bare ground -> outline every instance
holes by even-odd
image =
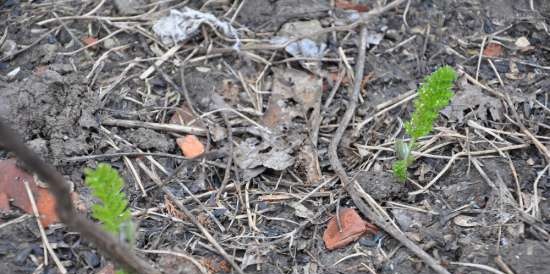
[[[328,147],[350,101],[349,91],[356,81],[361,81],[361,101],[339,145],[338,155],[348,175],[387,213],[404,234],[451,273],[550,273],[546,260],[550,255],[550,179],[549,26],[550,4],[546,1],[404,1],[401,5],[369,20],[364,78],[354,79],[359,45],[359,30],[348,10],[332,7],[330,1],[252,0],[244,1],[140,1],[132,7],[115,7],[112,1],[2,1],[0,6],[0,115],[37,151],[73,183],[87,209],[93,202],[83,180],[83,169],[105,161],[118,168],[125,179],[137,227],[137,253],[168,273],[201,273],[186,259],[150,253],[159,250],[187,254],[213,274],[235,271],[190,220],[178,210],[153,181],[157,178],[187,207],[245,273],[435,273],[399,241],[385,233],[366,235],[346,247],[329,252],[321,239],[328,221],[339,208],[357,206],[339,181],[329,161]],[[394,140],[406,137],[402,125],[412,111],[412,96],[426,74],[443,65],[451,65],[461,73],[450,108],[444,110],[433,133],[420,141],[419,156],[405,184],[397,183],[391,173]],[[0,273],[55,273],[59,270],[50,260],[47,266],[36,222],[15,209],[3,213],[0,228]],[[242,40],[239,52],[233,49],[235,39],[205,24],[161,64],[152,65],[174,46],[162,43],[152,30],[152,25],[171,8],[191,7],[232,23]],[[87,240],[57,224],[47,229],[48,240],[69,273],[96,273],[109,262]],[[270,39],[290,32],[306,38],[316,26],[331,30],[310,39],[326,45],[323,58],[294,57]],[[174,139],[190,133],[198,135],[210,154],[199,161],[184,161]],[[388,1],[364,1],[371,11]],[[86,48],[86,36],[102,40],[96,45]],[[112,155],[117,152],[137,153],[126,158]],[[498,52],[480,54],[491,44]],[[8,151],[0,149],[0,158],[10,158]],[[153,68],[152,74],[139,78],[148,68]],[[168,154],[145,157],[142,152]],[[184,114],[174,120],[176,110]]]

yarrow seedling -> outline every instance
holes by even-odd
[[[416,141],[420,138],[430,133],[437,118],[440,111],[448,105],[453,95],[452,88],[457,76],[455,70],[449,66],[445,66],[440,68],[427,77],[418,91],[418,96],[414,102],[415,110],[412,115],[411,120],[405,123],[406,132],[410,135],[411,139],[408,144],[400,140],[396,142],[395,148],[397,156],[399,160],[394,163],[393,168],[394,175],[403,183],[407,177],[407,168],[415,161],[410,152],[414,149]]]
[[[100,163],[95,170],[89,168],[85,169],[86,183],[92,191],[92,195],[96,197],[100,203],[97,203],[92,206],[92,216],[100,221],[104,229],[120,239],[131,245],[134,245],[134,230],[130,212],[127,206],[128,202],[125,193],[121,191],[125,183],[117,171],[107,164]],[[123,274],[124,272],[119,270],[116,274]]]

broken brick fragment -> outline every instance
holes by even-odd
[[[366,233],[370,232],[375,234],[378,230],[375,226],[362,219],[354,208],[345,208],[340,210],[340,221],[342,230],[340,233],[336,216],[333,217],[329,222],[323,236],[326,248],[330,250],[338,249],[347,245],[358,239]]]
[[[176,142],[180,148],[184,156],[190,158],[194,158],[204,153],[205,149],[204,145],[203,145],[197,137],[193,135],[188,135],[184,137],[177,138]]]
[[[1,206],[3,210],[9,210],[9,203],[6,205],[6,198],[11,199],[13,205],[32,215],[33,213],[33,209],[26,190],[24,182],[27,182],[34,196],[40,217],[41,222],[44,227],[48,226],[59,221],[55,208],[56,206],[55,199],[46,188],[40,187],[35,181],[33,176],[16,166],[16,159],[8,159],[6,160],[0,160],[0,189]]]
[[[486,57],[499,57],[501,56],[503,52],[503,46],[497,43],[492,42],[488,44],[483,51],[483,56]]]

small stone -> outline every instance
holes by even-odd
[[[37,138],[28,142],[27,145],[36,153],[40,155],[43,155],[48,153],[47,141],[41,138]]]
[[[15,52],[17,47],[17,45],[15,41],[11,40],[6,40],[4,42],[0,48],[0,56],[9,56]]]
[[[103,46],[107,49],[111,49],[119,45],[118,44],[113,38],[109,38],[103,41]]]
[[[57,55],[58,47],[58,45],[54,44],[44,44],[40,49],[43,54],[43,56],[41,60],[39,61],[43,64],[45,64],[49,63],[54,60],[54,59]]]
[[[57,43],[57,39],[56,39],[55,35],[50,34],[49,36],[48,34],[47,40],[49,44],[53,44]]]
[[[135,7],[138,7],[144,4],[142,0],[114,0],[113,2],[118,13],[122,15],[131,15],[136,14],[140,11]]]
[[[94,253],[90,251],[83,251],[82,254],[84,260],[88,266],[95,268],[100,265],[100,260],[98,256]]]
[[[45,83],[49,84],[56,83],[63,83],[63,78],[58,72],[50,70],[45,70],[42,75],[42,79]]]
[[[530,46],[530,43],[528,39],[524,36],[523,36],[519,38],[515,41],[515,46],[520,49],[522,49],[526,48]]]

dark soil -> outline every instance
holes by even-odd
[[[321,238],[327,222],[339,207],[355,207],[328,161],[328,145],[349,103],[359,42],[358,27],[327,33],[325,55],[321,62],[297,58],[269,42],[285,23],[316,20],[324,28],[352,24],[351,10],[332,7],[329,0],[248,0],[232,18],[241,1],[190,1],[182,6],[179,1],[162,1],[153,14],[135,18],[123,14],[144,14],[155,5],[126,8],[107,1],[93,15],[108,17],[62,19],[68,16],[82,15],[93,9],[99,1],[0,1],[0,117],[19,133],[22,139],[71,181],[88,211],[94,200],[83,181],[83,169],[105,161],[116,167],[124,178],[136,224],[138,254],[167,273],[200,273],[197,267],[178,257],[141,252],[146,249],[180,252],[195,259],[211,273],[225,273],[233,271],[190,220],[179,212],[143,169],[151,169],[188,208],[247,273],[436,273],[384,231],[376,235],[366,235],[350,246],[328,252]],[[368,21],[369,40],[361,103],[338,149],[339,157],[349,175],[390,215],[397,225],[411,239],[453,273],[494,273],[482,268],[489,267],[507,273],[550,274],[550,177],[549,160],[520,129],[521,123],[544,146],[550,150],[550,1],[524,1],[498,0],[429,1],[411,0]],[[510,97],[519,117],[515,117],[502,100],[461,74],[455,89],[457,101],[443,113],[430,137],[423,139],[419,149],[424,153],[409,170],[409,182],[399,184],[391,173],[394,140],[407,137],[402,125],[414,108],[410,99],[381,114],[382,105],[412,90],[416,90],[426,75],[442,65],[449,65]],[[0,215],[0,273],[57,273],[55,264],[44,265],[44,246],[34,218],[16,219],[24,215],[16,209]],[[151,26],[173,6],[200,9],[224,21],[232,21],[243,41],[242,50],[233,51],[234,39],[207,25],[183,43],[181,48],[144,81],[139,76],[173,45],[161,44]],[[89,241],[59,225],[47,229],[48,240],[69,273],[96,273],[109,263]],[[83,159],[73,157],[128,152],[146,152],[182,155],[175,141],[184,132],[155,128],[143,123],[169,124],[176,110],[186,114],[185,125],[203,128],[209,133],[199,137],[208,151],[221,153],[202,161],[185,161],[172,157],[109,156]],[[434,179],[446,166],[451,156],[465,151],[473,153],[457,159],[431,188],[418,195],[409,195]],[[122,31],[93,47],[73,53],[83,46],[82,39],[89,36],[101,39],[130,24],[132,28]],[[479,59],[480,47],[489,43],[499,43],[503,54]],[[216,193],[224,180],[229,151],[233,161],[225,193],[217,199]],[[105,125],[107,118],[140,122],[135,127]],[[340,71],[347,72],[330,104],[325,106]],[[479,151],[494,150],[527,143],[523,148],[474,154]],[[0,159],[13,157],[0,143]],[[358,1],[372,8],[385,1]],[[521,48],[517,41],[524,36],[530,44]],[[359,123],[375,117],[357,132]],[[144,6],[159,1],[140,1]],[[2,47],[4,29],[8,34]]]

